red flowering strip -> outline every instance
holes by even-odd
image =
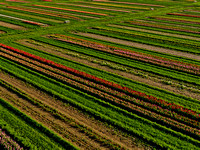
[[[173,119],[168,118],[161,115],[148,110],[140,106],[138,106],[130,102],[125,101],[109,94],[93,88],[93,87],[87,85],[89,84],[95,87],[99,84],[93,83],[89,81],[78,77],[80,82],[80,80],[85,80],[83,84],[76,81],[74,81],[60,74],[59,69],[57,74],[49,70],[53,69],[54,71],[58,69],[56,69],[51,67],[47,65],[42,64],[38,62],[16,53],[10,52],[7,50],[3,49],[1,50],[7,53],[8,52],[9,54],[0,53],[0,55],[17,62],[27,67],[32,68],[47,75],[63,81],[71,85],[90,93],[95,95],[110,102],[114,102],[114,103],[122,106],[126,109],[128,108],[133,111],[139,114],[149,117],[153,119],[172,126],[179,130],[181,130],[190,134],[193,134],[195,137],[200,135],[200,130],[189,126],[179,122]],[[154,108],[158,108],[158,106],[150,104],[149,105],[145,102],[144,102],[140,104],[149,107]],[[105,90],[106,87],[102,86],[104,85],[99,85],[100,89],[101,88]],[[135,101],[139,101],[139,103],[143,101],[132,98]],[[43,67],[47,67],[44,69],[37,66],[43,65]],[[119,94],[118,92],[118,95],[127,95],[123,93]],[[190,121],[192,119],[186,118],[186,120]],[[174,116],[176,116],[176,113],[173,113]],[[16,57],[22,58],[21,60]],[[168,112],[165,110],[164,108],[164,112]],[[172,115],[170,113],[169,117]],[[11,54],[12,56],[8,55]],[[166,115],[166,114],[167,113],[163,114]],[[50,67],[51,69],[48,68]]]
[[[159,7],[164,7],[166,6],[158,5],[149,4],[137,3],[127,2],[123,2],[119,1],[121,2],[117,1],[112,1],[98,0],[92,0],[94,1],[103,2],[114,3],[127,4],[140,5],[146,6]]]
[[[128,21],[130,22],[126,22],[128,23],[136,25],[149,27],[158,28],[170,30],[178,31],[192,33],[199,34],[200,32],[198,31],[189,30],[181,27],[169,26],[157,24],[153,24],[140,21]]]
[[[122,12],[126,12],[130,13],[131,11],[122,10],[116,9],[112,9],[99,7],[95,7],[83,5],[67,4],[65,3],[55,3],[57,4],[61,5],[60,4],[64,5],[75,6],[88,8],[97,9],[106,10],[113,11]]]
[[[116,54],[127,57],[137,60],[154,64],[164,66],[169,68],[173,68],[179,70],[188,72],[193,73],[199,75],[200,73],[200,66],[177,61],[164,58],[147,54],[142,53],[120,48],[112,46],[101,44],[102,43],[93,42],[85,40],[72,37],[63,35],[59,35],[57,34],[55,35],[50,35],[49,37],[62,41],[88,47],[96,49],[103,51],[109,52],[115,54]],[[64,37],[64,39],[59,38],[61,37]]]
[[[58,13],[54,13],[45,11],[32,9],[28,8],[21,7],[11,6],[7,6],[7,8],[9,8],[19,10],[30,12],[41,14],[46,15],[58,17],[66,18],[70,18],[78,20],[83,20],[80,18],[76,17],[63,14]]]
[[[171,18],[163,17],[149,17],[151,18],[159,20],[171,21],[176,22],[180,22],[194,24],[200,24],[200,22],[194,21],[184,20]]]
[[[21,50],[16,49],[12,47],[0,43],[0,47],[2,47],[18,53],[28,57],[39,61],[50,65],[65,71],[70,72],[79,76],[89,79],[98,83],[102,83],[102,84],[116,89],[132,95],[137,98],[145,100],[159,105],[162,107],[170,109],[170,110],[178,112],[183,113],[186,115],[188,115],[198,120],[200,118],[200,114],[194,111],[172,103],[159,99],[158,99],[155,97],[147,95],[144,93],[137,91],[135,91],[127,87],[124,87],[120,85],[97,77],[74,69],[54,62],[50,60],[48,60]]]
[[[5,149],[9,150],[13,149],[14,150],[21,150],[25,149],[22,147],[14,140],[1,129],[0,130],[0,146]]]
[[[35,25],[42,26],[43,26],[43,24],[31,21],[22,20],[24,21],[21,22],[23,22]]]
[[[33,63],[25,66],[31,67],[29,66],[31,66],[37,70],[43,73],[47,73],[47,71],[52,71],[47,75],[53,74],[51,72],[53,72],[70,79],[80,83],[104,92],[111,95],[116,96],[114,97],[122,99],[129,103],[129,105],[130,105],[134,104],[149,110],[153,111],[162,115],[167,116],[181,122],[194,126],[198,128],[200,125],[200,123],[196,121],[171,111],[163,108],[157,105],[137,99],[134,98],[122,92],[117,91],[114,89],[107,87],[104,85],[96,83],[86,79],[84,79],[78,76],[76,76],[67,72],[62,71],[56,68],[54,68],[48,65],[41,63],[36,60],[33,60],[21,55],[21,54],[16,53],[2,48],[1,51],[3,51],[5,53],[21,59],[24,60],[29,63]],[[7,58],[16,59],[16,58],[11,57],[4,54],[0,54],[3,56]],[[42,69],[39,70],[38,68],[39,67],[43,68],[47,69],[46,70]],[[37,67],[34,66],[34,65],[39,66]],[[23,61],[19,62],[22,63],[22,62]],[[56,77],[58,76],[53,76]],[[70,84],[72,83],[71,81]],[[77,84],[72,84],[75,85]]]
[[[91,14],[103,16],[107,16],[109,15],[100,13],[90,12],[84,11],[71,9],[61,8],[55,7],[40,5],[34,5],[36,4],[32,5],[33,6],[42,7],[47,8],[51,8],[56,9],[69,11],[82,13],[89,14]]]
[[[167,13],[167,15],[183,16],[188,17],[200,18],[200,16],[196,15],[192,15],[179,13]]]

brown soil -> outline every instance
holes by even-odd
[[[41,107],[34,105],[28,101],[22,98],[8,90],[0,86],[0,93],[1,97],[12,103],[15,107],[19,108],[23,112],[24,112],[32,118],[36,120],[55,132],[73,144],[81,149],[110,149],[104,145],[100,142],[92,137],[89,136],[74,125],[78,123],[78,124],[82,125],[88,129],[91,129],[93,134],[101,138],[103,137],[110,140],[114,143],[118,144],[127,149],[144,149],[137,147],[134,143],[134,137],[127,137],[123,135],[120,131],[116,131],[115,129],[106,127],[105,125],[91,118],[70,106],[65,104],[62,102],[48,95],[21,81],[2,72],[0,72],[0,78],[10,84],[19,89],[38,101],[43,105],[51,108],[58,111],[63,117],[70,121],[61,120],[57,118],[52,114]]]
[[[170,85],[163,84],[162,82],[154,81],[150,79],[146,78],[143,78],[139,76],[133,75],[133,74],[121,71],[112,69],[106,66],[102,66],[102,65],[91,62],[92,61],[82,59],[65,54],[63,52],[59,52],[64,50],[57,50],[54,48],[50,46],[44,46],[46,47],[36,45],[26,42],[28,40],[21,40],[20,43],[27,46],[33,47],[42,51],[46,51],[46,52],[54,54],[58,56],[64,57],[71,60],[81,63],[86,64],[86,65],[101,69],[110,72],[115,73],[120,75],[131,79],[137,81],[145,83],[152,86],[158,87],[162,89],[163,89],[179,94],[189,97],[191,97],[200,100],[200,96],[199,93],[194,93],[185,89],[182,89],[177,87],[173,87]]]
[[[132,30],[145,32],[158,34],[163,35],[175,37],[187,39],[195,40],[200,41],[200,38],[196,37],[189,36],[176,34],[169,33],[157,31],[144,29],[132,27],[117,25],[109,25],[109,26],[121,28],[128,29]]]
[[[0,29],[0,34],[7,33],[5,31],[1,31]]]
[[[133,47],[145,49],[159,52],[164,53],[170,54],[172,55],[184,57],[192,59],[200,60],[200,56],[184,52],[177,51],[168,49],[155,46],[147,45],[148,44],[143,44],[135,42],[128,41],[115,38],[113,38],[105,36],[104,36],[90,33],[86,33],[80,32],[75,34],[80,35],[93,38],[98,39],[115,43],[123,44],[124,45],[133,46]]]
[[[19,30],[26,30],[26,28],[24,28],[24,27],[12,24],[0,21],[0,26],[2,26],[14,29]]]

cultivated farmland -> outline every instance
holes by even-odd
[[[200,149],[200,42],[200,2],[188,0],[87,0],[80,1],[76,0],[42,0],[0,0],[0,149],[45,149],[49,150],[60,149],[95,149],[148,149],[181,149],[196,150]]]

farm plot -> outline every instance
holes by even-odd
[[[7,6],[1,6],[0,21],[8,24],[25,27],[26,31],[10,31],[11,35],[3,33],[0,38],[0,111],[1,115],[0,122],[0,136],[8,137],[3,144],[0,140],[0,148],[16,147],[24,149],[126,149],[191,149],[198,150],[200,143],[200,57],[199,30],[198,15],[198,8],[192,2],[167,0],[161,1],[142,0],[128,1],[113,1],[93,0],[95,1],[43,2],[17,3],[8,2]],[[10,29],[6,26],[1,26],[0,30]],[[62,24],[68,19],[68,24]],[[30,23],[24,22],[25,19]]]

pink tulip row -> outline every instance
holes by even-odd
[[[1,129],[0,130],[0,146],[4,148],[4,149],[13,150],[11,149],[16,150],[21,150],[25,149],[22,147],[15,141],[9,136]]]
[[[136,25],[144,26],[149,27],[158,28],[170,30],[178,31],[192,33],[199,34],[200,32],[199,31],[195,31],[187,29],[181,27],[169,26],[157,24],[152,24],[140,21],[129,21],[128,23]]]
[[[196,74],[200,74],[200,66],[192,64],[184,63],[185,62],[176,61],[164,58],[151,55],[137,52],[132,51],[120,48],[102,44],[85,40],[72,37],[68,36],[60,35],[51,35],[48,37],[54,38],[58,40],[63,41],[70,43],[77,44],[79,45],[97,49],[103,51],[109,52],[115,54],[121,55],[127,57],[137,60],[138,60],[163,66],[170,68],[174,68],[175,69],[192,73]],[[64,39],[62,38],[59,37],[64,37]]]
[[[84,11],[78,10],[70,9],[55,7],[40,5],[36,5],[34,4],[33,6],[41,7],[48,8],[56,9],[60,10],[64,10],[69,11],[82,13],[89,14],[97,15],[102,16],[109,16],[106,14],[91,12]]]
[[[200,24],[200,22],[194,21],[185,20],[177,19],[178,18],[174,19],[176,18],[172,18],[158,17],[149,17],[151,18],[159,20],[171,21],[176,22],[180,22],[194,24]]]
[[[16,58],[13,58],[14,57],[24,60],[29,63],[33,63],[28,65],[25,63],[28,66],[33,66],[31,67],[41,72],[45,72],[47,73],[44,69],[48,70],[48,73],[49,75],[52,72],[56,73],[60,75],[68,78],[75,81],[88,86],[97,90],[103,91],[116,97],[122,99],[140,106],[150,110],[164,115],[172,118],[179,121],[184,122],[193,126],[197,126],[197,128],[200,124],[197,121],[193,120],[181,115],[182,114],[178,114],[167,109],[165,109],[157,105],[146,102],[142,100],[136,99],[130,96],[125,93],[117,91],[116,90],[101,84],[96,83],[91,81],[69,73],[68,72],[64,72],[56,68],[54,68],[48,65],[41,63],[36,60],[33,60],[21,55],[5,49],[2,49],[0,50],[7,54],[0,54],[3,56],[9,58],[13,60],[14,59],[17,61]],[[43,71],[37,69],[39,67],[44,68],[43,70]],[[14,56],[11,58],[7,55],[8,54]],[[34,65],[38,66],[38,67],[34,67],[36,66]]]
[[[125,87],[115,83],[97,77],[74,69],[54,62],[50,60],[48,60],[21,50],[17,49],[14,48],[0,43],[0,47],[2,47],[18,53],[28,57],[32,59],[37,60],[43,63],[47,64],[65,71],[70,72],[77,75],[90,80],[98,83],[102,83],[102,84],[121,91],[125,92],[125,93],[133,95],[134,97],[142,99],[148,101],[152,103],[155,103],[163,107],[167,107],[169,109],[173,111],[181,112],[192,117],[196,119],[198,119],[200,118],[200,114],[194,111],[172,103],[159,99],[158,99],[155,97],[147,95],[138,91],[135,91],[127,87]]]
[[[167,117],[165,117],[159,114],[155,113],[140,106],[138,106],[132,103],[122,99],[115,96],[113,96],[100,90],[93,88],[94,87],[98,87],[98,84],[94,83],[92,83],[88,80],[83,81],[84,79],[77,77],[80,79],[77,81],[81,81],[81,79],[84,83],[84,84],[78,82],[70,79],[69,78],[62,75],[63,73],[58,71],[58,73],[55,73],[51,71],[50,71],[37,66],[42,64],[38,62],[30,59],[18,54],[10,52],[12,53],[9,53],[14,55],[12,56],[11,56],[8,54],[4,54],[0,53],[0,55],[17,62],[31,68],[35,69],[40,72],[47,74],[49,76],[62,80],[62,81],[67,83],[78,88],[86,91],[97,96],[110,102],[113,102],[121,105],[132,110],[133,111],[138,113],[149,117],[158,121],[160,121],[177,128],[187,132],[190,134],[195,134],[193,135],[199,136],[200,135],[200,131],[197,129],[193,127],[191,127],[175,120]],[[105,85],[99,85],[100,89],[106,90],[104,89],[106,88],[113,91],[112,89],[105,87],[103,86]],[[52,68],[55,72],[57,69],[51,67],[47,65],[46,64],[47,69]],[[124,97],[129,96],[124,93],[120,93],[119,91],[118,95],[127,95]],[[139,101],[141,101],[133,98],[131,98],[132,100]],[[22,59],[16,58],[18,57],[26,59],[26,61]],[[148,108],[151,104],[148,107],[147,104],[145,104]],[[144,101],[142,105],[145,103]],[[35,63],[36,65],[32,64]],[[44,68],[45,65],[43,65]],[[72,75],[71,75],[72,77],[74,76]]]
[[[167,15],[183,16],[188,17],[200,18],[200,16],[196,15],[192,15],[179,13],[167,13]]]

